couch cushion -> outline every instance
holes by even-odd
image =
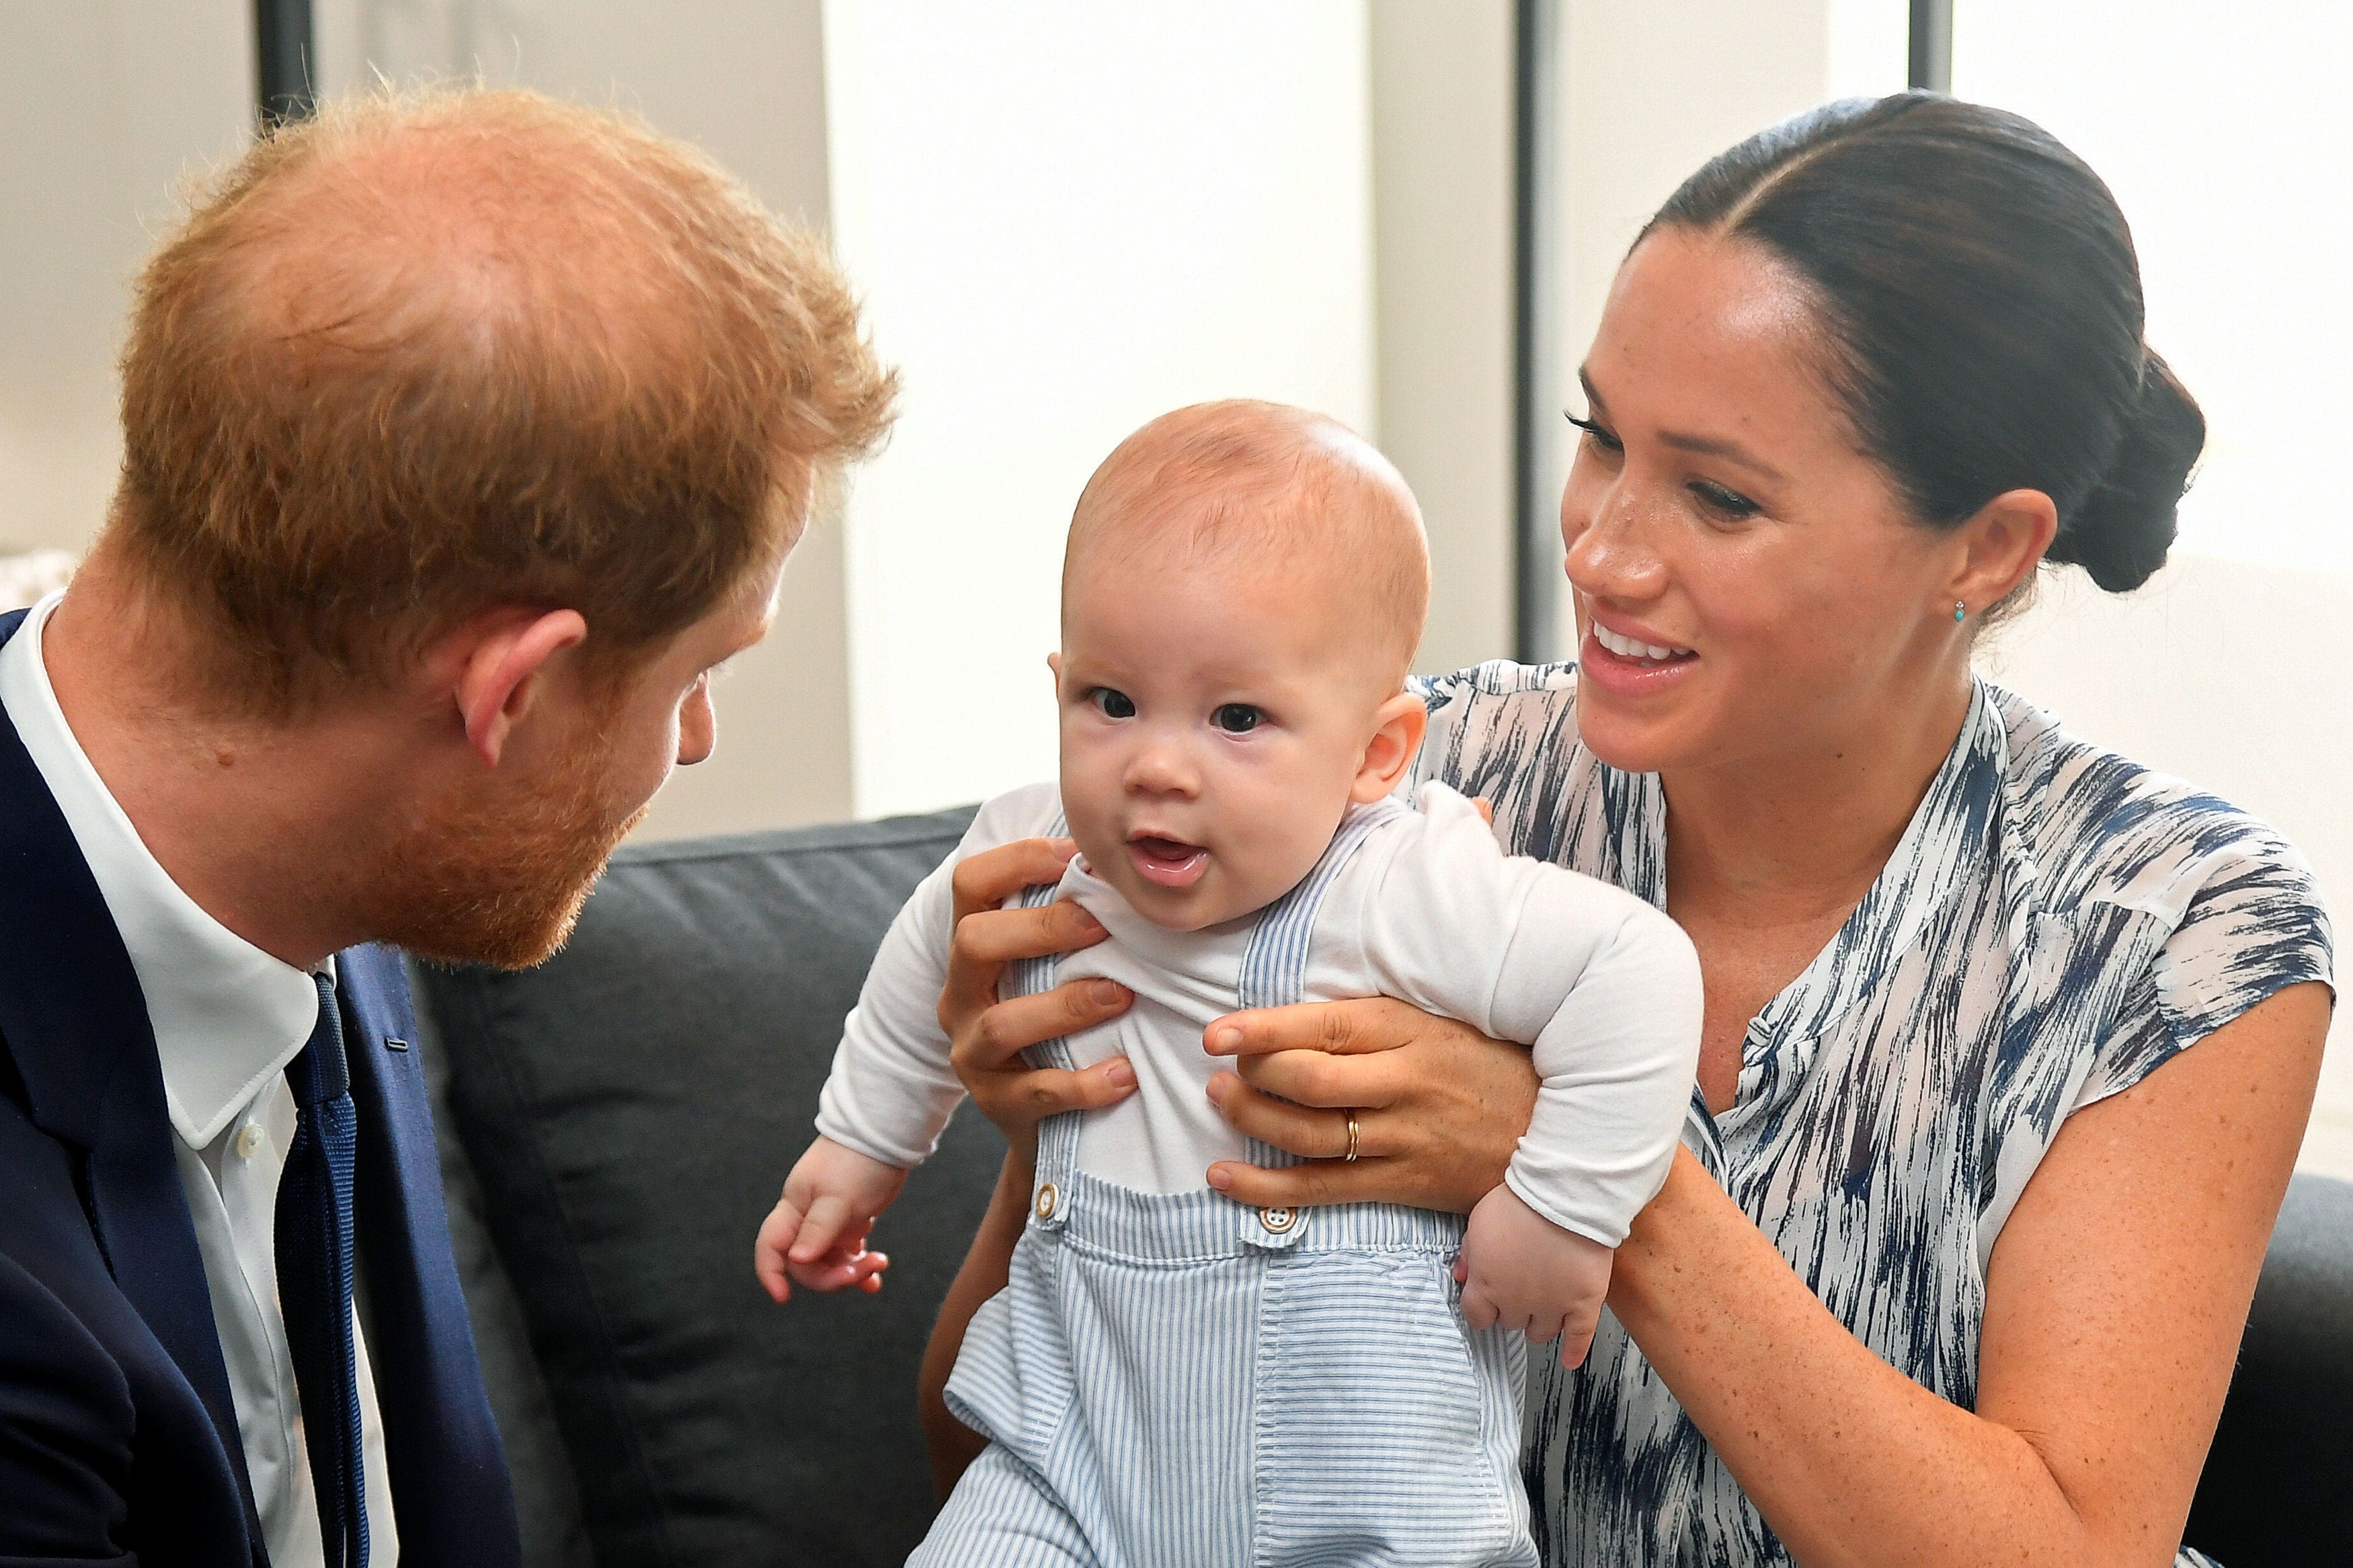
[[[587,904],[573,941],[550,963],[526,973],[425,970],[422,991],[447,1048],[455,1127],[479,1177],[488,1228],[514,1286],[573,1468],[596,1560],[606,1564],[897,1563],[920,1538],[935,1507],[913,1410],[916,1370],[925,1336],[991,1190],[1003,1143],[967,1107],[877,1230],[894,1260],[882,1293],[770,1302],[751,1275],[752,1237],[805,1143],[839,1031],[884,929],[920,878],[947,856],[971,816],[964,810],[888,822],[624,848]]]
[[[2234,1376],[2184,1536],[2229,1568],[2284,1568],[2325,1563],[2353,1563],[2353,1184],[2311,1173],[2294,1178],[2269,1247]]]

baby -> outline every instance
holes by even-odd
[[[1060,652],[1050,660],[1060,716],[1060,778],[988,801],[952,860],[922,883],[882,942],[825,1086],[813,1142],[758,1238],[763,1279],[832,1285],[961,1097],[936,1009],[950,954],[955,862],[1012,839],[1067,834],[1080,848],[1058,887],[1030,889],[1025,903],[1074,898],[1110,932],[1100,945],[1008,972],[1006,995],[1104,975],[1134,993],[1127,1014],[1031,1053],[1064,1068],[1126,1056],[1138,1088],[1116,1106],[1054,1118],[1040,1129],[1031,1212],[1005,1289],[974,1316],[946,1394],[956,1418],[989,1439],[911,1563],[1188,1564],[1283,1561],[1534,1564],[1518,1464],[1525,1336],[1583,1352],[1630,1221],[1662,1184],[1694,1081],[1702,1002],[1694,951],[1664,914],[1603,883],[1503,851],[1473,803],[1435,783],[1400,801],[1427,719],[1404,680],[1427,614],[1429,561],[1418,509],[1399,476],[1374,448],[1329,419],[1271,405],[1232,401],[1183,409],[1147,424],[1109,457],[1080,497],[1066,548]],[[1240,1137],[1209,1103],[1205,1028],[1236,1009],[1383,994],[1531,1047],[1544,1081],[1533,1124],[1501,1185],[1461,1219],[1389,1205],[1248,1209],[1207,1186],[1212,1162],[1282,1158]]]

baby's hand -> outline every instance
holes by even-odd
[[[1532,1343],[1559,1338],[1561,1365],[1573,1369],[1586,1359],[1607,1290],[1614,1256],[1613,1248],[1555,1225],[1535,1212],[1506,1185],[1497,1185],[1472,1212],[1454,1276],[1463,1286],[1462,1309],[1469,1323],[1482,1330],[1497,1324],[1522,1331]]]
[[[793,1280],[818,1291],[829,1291],[853,1286],[871,1293],[881,1289],[888,1258],[863,1246],[875,1217],[897,1196],[907,1173],[819,1136],[798,1161],[786,1179],[780,1201],[761,1226],[755,1246],[755,1273],[770,1295],[780,1303],[788,1298]]]

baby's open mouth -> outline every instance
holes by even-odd
[[[1138,874],[1152,884],[1179,889],[1197,882],[1205,870],[1209,853],[1202,847],[1158,835],[1138,835],[1128,839],[1127,848],[1131,860]]]

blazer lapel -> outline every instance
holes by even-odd
[[[406,974],[397,950],[374,945],[346,950],[336,959],[359,1132],[355,1210],[359,1249],[374,1313],[369,1350],[382,1414],[404,1560],[465,1563],[486,1568],[515,1568],[521,1555],[509,1471],[482,1381],[467,1308],[452,1256],[438,1156]]]
[[[0,1033],[25,1084],[32,1119],[44,1131],[83,1152],[93,1229],[118,1286],[199,1396],[244,1500],[250,1539],[260,1539],[244,1452],[194,1227],[178,1176],[158,1054],[142,993],[117,929],[67,824],[12,723],[0,713],[0,870],[8,896],[0,899]],[[0,618],[0,645],[5,644],[25,620],[22,613]]]

